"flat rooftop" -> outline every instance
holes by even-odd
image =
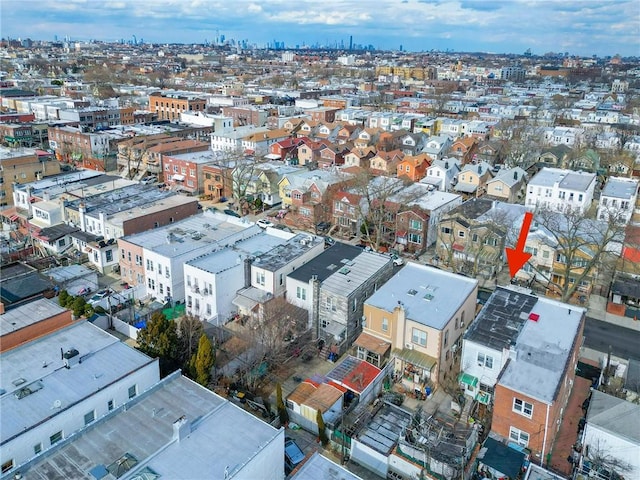
[[[256,258],[253,264],[257,267],[262,268],[268,271],[275,272],[302,255],[309,250],[324,242],[323,238],[313,235],[300,233],[285,242],[273,248]],[[242,244],[238,247],[242,248]]]
[[[416,263],[408,262],[406,266],[401,269],[383,285],[366,301],[364,305],[369,305],[391,312],[401,303],[405,311],[406,318],[416,322],[439,330],[443,329],[470,295],[477,295],[477,280]]]
[[[0,336],[3,336],[14,331],[24,328],[64,312],[68,309],[62,307],[55,301],[45,298],[41,298],[7,311],[0,316]],[[2,383],[2,379],[0,379],[0,386]]]
[[[336,266],[341,264],[341,260],[352,260],[362,253],[362,249],[349,244],[338,241],[319,255],[288,275],[292,279],[304,282],[308,282],[315,274],[321,283],[336,271]]]
[[[565,376],[574,343],[580,341],[577,337],[586,313],[586,309],[542,297],[532,307],[531,314],[536,314],[537,318],[527,316],[516,341],[516,358],[508,361],[498,380],[500,385],[547,403],[554,401],[560,384]]]
[[[70,173],[64,173],[43,178],[42,180],[21,184],[16,187],[25,192],[28,188],[32,189],[33,195],[41,197],[43,192],[47,191],[51,198],[55,198],[56,196],[73,189],[80,189],[84,186],[88,186],[104,182],[109,176],[97,171],[89,170],[80,170]]]
[[[497,287],[471,325],[465,334],[463,339],[500,351],[514,345],[528,317],[537,301],[538,297],[502,287]]]
[[[361,478],[348,470],[315,451],[310,458],[303,463],[290,478],[292,480],[318,480],[322,479],[331,480],[362,480]]]
[[[115,337],[88,322],[84,321],[76,323],[33,341],[5,352],[0,357],[0,409],[3,413],[0,417],[0,434],[2,443],[56,415],[117,380],[151,362],[156,361],[121,342]],[[65,352],[74,348],[78,350],[81,363],[65,368],[60,351],[61,347]]]
[[[284,458],[284,430],[278,430],[176,372],[162,380],[155,386],[129,402],[126,409],[121,407],[99,420],[76,436],[61,442],[59,447],[47,452],[32,465],[21,469],[24,479],[75,479],[96,480],[96,476],[90,472],[103,472],[103,478],[113,480],[119,464],[128,470],[127,475],[139,474],[140,478],[181,479],[210,478],[224,479],[226,469],[231,479],[236,474],[242,475],[242,467],[264,448],[277,443],[276,452],[279,458]],[[188,435],[180,440],[174,439],[174,422],[184,416],[188,425]],[[264,478],[284,478],[283,461],[279,471],[264,471]],[[123,458],[129,460],[123,466]]]
[[[86,214],[93,217],[97,217],[101,213],[108,217],[118,214],[117,213],[152,204],[176,195],[176,193],[170,191],[162,190],[153,185],[147,185],[133,184],[119,189],[107,191],[80,199],[71,201],[67,204],[67,208],[78,211],[81,204],[84,204]]]
[[[349,295],[387,265],[391,265],[392,259],[389,255],[379,253],[366,251],[362,251],[359,255],[352,259],[345,262],[341,261],[335,265],[335,269],[334,273],[323,281],[321,288],[326,291],[335,293],[344,296]]]
[[[552,187],[558,182],[559,188],[580,191],[585,191],[590,184],[595,180],[595,173],[581,172],[563,169],[544,167],[533,177],[529,183],[530,186]]]
[[[610,177],[601,193],[602,196],[612,197],[624,199],[632,199],[638,190],[638,180],[616,177]]]

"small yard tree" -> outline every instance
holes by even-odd
[[[163,377],[167,375],[179,367],[179,349],[180,345],[175,321],[167,319],[162,312],[156,312],[151,317],[144,328],[139,331],[137,339],[139,350],[148,355],[155,358],[159,358],[160,372]]]
[[[211,378],[211,370],[215,362],[214,348],[206,334],[202,333],[199,340],[197,352],[193,358],[193,370],[195,374],[195,381],[204,386],[207,386]]]

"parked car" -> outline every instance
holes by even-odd
[[[334,245],[335,244],[335,240],[332,238],[327,236],[325,237],[324,238],[324,242],[326,247],[329,247]]]
[[[156,182],[156,178],[152,177],[146,177],[140,180],[141,185],[142,184],[147,185],[152,184]]]
[[[317,231],[320,232],[324,232],[329,230],[331,226],[331,224],[330,222],[326,222],[322,221],[324,222],[319,222],[316,226]]]
[[[305,456],[300,448],[292,438],[285,437],[285,474],[288,475],[304,460]]]
[[[266,219],[262,218],[263,219],[259,219],[256,223],[259,227],[263,228],[272,227],[274,226],[274,223]]]
[[[225,214],[239,218],[241,218],[241,215],[234,211],[230,209],[226,209],[222,211],[225,213]]]
[[[393,264],[396,266],[400,266],[404,264],[404,262],[403,258],[395,254],[393,254],[391,255],[393,262]]]
[[[87,303],[88,303],[93,306],[97,305],[99,303],[112,292],[108,291],[110,290],[105,290],[96,293],[88,299]]]

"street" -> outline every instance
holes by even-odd
[[[612,348],[612,354],[625,359],[632,358],[640,360],[640,332],[589,317],[587,317],[584,331],[585,339],[584,346],[606,354],[610,344]]]

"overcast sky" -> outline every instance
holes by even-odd
[[[72,40],[131,40],[133,35],[147,43],[194,43],[213,42],[218,34],[228,39],[244,40],[262,47],[274,41],[284,42],[286,47],[319,44],[348,46],[351,35],[355,44],[371,45],[379,49],[402,49],[412,51],[444,50],[507,53],[522,53],[529,47],[535,55],[550,52],[567,52],[578,55],[607,55],[640,56],[640,0],[480,0],[458,1],[416,0],[266,0],[259,1],[231,0],[0,0],[0,29],[2,37],[52,40],[56,34],[60,40],[68,35]]]

